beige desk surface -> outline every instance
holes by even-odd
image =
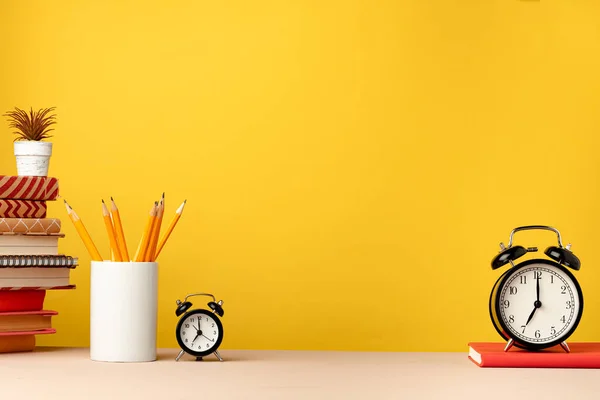
[[[32,353],[0,354],[0,399],[43,400],[94,399],[155,399],[178,400],[241,399],[504,399],[548,399],[600,399],[600,370],[548,369],[487,369],[476,367],[463,353],[366,353],[287,351],[244,351],[222,350],[223,363],[211,357],[200,363],[185,355],[178,363],[174,359],[178,350],[159,350],[159,360],[150,363],[130,364],[94,362],[89,360],[89,349],[55,348],[40,348]]]

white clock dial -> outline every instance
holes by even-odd
[[[553,265],[545,263],[531,263],[510,274],[499,289],[498,297],[499,317],[507,328],[511,331],[512,335],[527,343],[542,344],[560,341],[571,334],[578,323],[582,306],[580,296],[579,287],[567,273]]]
[[[184,346],[193,351],[200,352],[210,351],[211,348],[218,344],[219,340],[220,332],[219,324],[209,315],[202,313],[192,313],[183,320],[180,326],[180,331],[179,333]]]

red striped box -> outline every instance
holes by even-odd
[[[19,200],[12,200],[0,199],[0,218],[46,218],[47,206],[45,201]]]
[[[59,186],[58,179],[53,177],[37,176],[18,176],[0,175],[0,199],[21,200],[57,200],[59,192]]]

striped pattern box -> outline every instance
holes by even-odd
[[[21,200],[14,200],[0,199],[0,218],[46,218],[47,206],[45,201]]]
[[[21,200],[41,200],[48,201],[57,200],[59,193],[59,186],[58,179],[53,177],[37,176],[18,176],[0,175],[0,199]]]

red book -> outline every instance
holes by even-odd
[[[47,208],[46,201],[30,200],[20,200],[0,199],[0,218],[46,218]]]
[[[52,334],[56,333],[56,329],[54,328],[50,328],[46,329],[29,331],[23,330],[25,331],[22,331],[0,332],[0,341],[3,337],[10,336],[27,336],[31,335],[48,334]]]
[[[546,349],[538,351],[529,351],[513,347],[506,352],[504,350],[506,343],[482,342],[472,342],[468,344],[469,346],[469,353],[468,358],[477,365],[481,367],[524,368],[600,368],[600,342],[567,342],[570,352],[568,353],[559,345]]]
[[[46,290],[0,290],[0,312],[15,312],[38,311],[42,310],[46,293]]]
[[[0,175],[0,199],[43,200],[57,200],[59,189],[58,179],[53,177],[39,176],[20,176]]]

